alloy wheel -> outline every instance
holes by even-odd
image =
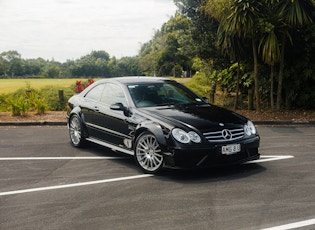
[[[163,159],[162,151],[154,135],[150,133],[143,133],[137,140],[135,151],[135,158],[139,166],[147,173],[155,173],[159,171],[162,168],[163,164]]]
[[[69,131],[71,142],[73,145],[77,147],[82,145],[84,140],[83,140],[82,136],[82,132],[81,123],[79,119],[76,115],[75,115],[70,118],[69,127]]]

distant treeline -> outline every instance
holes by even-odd
[[[108,77],[130,75],[139,75],[143,74],[139,71],[138,64],[138,57],[124,57],[120,59],[116,59],[115,57],[111,57],[106,51],[93,51],[89,54],[82,57],[76,60],[67,60],[66,62],[62,63],[52,60],[44,60],[43,58],[31,59],[23,59],[17,51],[5,51],[0,54],[0,78],[56,78],[87,77]]]

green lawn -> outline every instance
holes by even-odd
[[[31,88],[39,89],[46,86],[56,86],[69,87],[73,85],[74,85],[77,80],[82,80],[83,82],[87,82],[87,79],[79,79],[75,78],[69,79],[48,79],[44,78],[46,79],[0,79],[0,94],[12,93],[21,88],[26,87],[27,87],[29,84]],[[186,83],[187,81],[191,80],[191,78],[185,79],[187,78],[172,78],[182,83]],[[93,79],[96,80],[100,80],[98,79]]]
[[[27,87],[28,84],[32,88],[39,89],[45,86],[57,86],[68,87],[75,84],[76,80],[81,80],[79,79],[73,78],[75,79],[0,79],[0,94],[8,93],[12,93],[18,89],[25,87]],[[82,79],[82,81],[87,81],[87,79]]]

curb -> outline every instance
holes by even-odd
[[[67,122],[57,121],[39,121],[37,122],[0,122],[0,126],[66,126],[67,124]]]
[[[303,125],[315,125],[315,121],[311,120],[313,121],[254,121],[252,122],[256,125],[290,125],[294,126]]]
[[[17,122],[13,121],[11,122],[0,122],[0,126],[67,126],[67,122],[63,121],[37,121],[31,122],[33,121],[27,122]],[[281,125],[285,126],[286,125],[296,126],[305,125],[311,125],[309,126],[315,125],[315,120],[311,120],[313,121],[254,121],[252,122],[256,125],[264,125],[268,126],[268,125],[272,126]]]

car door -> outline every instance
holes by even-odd
[[[105,142],[113,144],[120,147],[127,148],[132,146],[128,143],[131,143],[131,136],[129,135],[130,131],[128,123],[126,121],[127,117],[123,111],[111,110],[110,106],[117,103],[120,103],[127,107],[128,106],[126,98],[123,89],[119,85],[112,83],[106,83],[99,103],[98,104],[98,108],[99,112],[96,121],[97,126],[99,126],[102,132],[101,139]]]
[[[99,139],[102,135],[102,134],[101,130],[97,127],[98,123],[99,115],[99,106],[100,101],[104,88],[105,84],[99,84],[92,88],[85,94],[83,103],[81,105],[81,113],[82,111],[84,121],[88,130],[89,135],[90,137],[94,137]]]

